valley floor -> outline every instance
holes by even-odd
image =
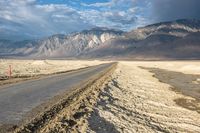
[[[104,91],[100,93],[97,104],[94,108],[94,111],[88,119],[89,122],[88,127],[88,132],[102,132],[103,129],[106,132],[172,132],[193,132],[195,133],[200,132],[200,102],[197,102],[195,106],[197,108],[185,108],[176,104],[176,99],[186,99],[188,102],[196,100],[192,97],[186,96],[171,90],[172,86],[164,83],[159,82],[158,79],[154,78],[152,73],[137,66],[150,67],[154,64],[153,62],[149,63],[121,62],[123,63],[119,63],[118,67],[112,79],[104,89]],[[164,65],[170,64],[171,68],[167,68],[172,70],[172,65],[174,68],[180,71],[180,67],[178,69],[177,66],[182,64],[182,67],[186,67],[185,63],[172,63],[174,62],[166,63],[160,63],[158,62],[157,66],[164,67]],[[195,73],[190,69],[185,70],[186,73]],[[200,64],[196,63],[198,64],[194,70],[197,71],[197,68]],[[200,85],[198,82],[198,92],[200,89]],[[188,62],[188,64],[196,64],[193,62]]]
[[[0,62],[0,77],[8,76],[9,66],[11,66],[12,74],[12,76],[16,77],[19,76],[31,76],[44,74],[48,74],[57,73],[74,69],[77,69],[91,66],[98,65],[103,63],[107,63],[105,61],[91,60],[92,61],[70,60],[23,60],[1,59]]]
[[[83,117],[77,119],[70,131],[79,132],[86,132],[90,133],[94,132],[101,133],[110,133],[123,132],[128,133],[139,132],[143,133],[144,132],[171,132],[200,133],[200,104],[199,100],[192,96],[183,95],[180,90],[174,91],[174,87],[169,84],[160,82],[160,79],[155,78],[154,74],[143,68],[145,67],[152,68],[168,69],[168,71],[178,71],[187,74],[196,74],[198,77],[200,73],[200,62],[120,62],[110,81],[102,89],[102,91],[94,93],[94,96],[90,96],[90,101],[94,102],[85,103],[84,108]],[[65,132],[65,126],[62,126],[66,121],[58,121],[54,123],[54,131],[61,131]],[[198,86],[198,93],[200,93],[200,86],[199,79],[196,79],[193,83]],[[183,104],[178,104],[177,100],[181,99],[184,99],[185,103],[181,102]],[[187,84],[187,81],[183,81],[182,84]]]
[[[171,132],[200,133],[200,61],[183,61],[143,62],[135,61],[131,62],[120,61],[116,69],[106,84],[103,85],[100,90],[94,90],[94,92],[90,94],[83,100],[79,104],[75,110],[71,110],[73,118],[69,118],[67,114],[68,110],[63,110],[49,123],[41,129],[41,132],[86,132],[91,133],[95,132],[100,133],[113,133],[122,132],[126,133],[139,132],[167,132],[165,133]]]
[[[78,69],[92,66],[97,65],[104,63],[106,63],[109,61],[103,61],[93,60],[89,61],[73,60],[23,60],[5,59],[1,59],[0,62],[0,85],[8,84],[30,79],[35,78],[39,78],[39,77],[51,74],[61,73]],[[11,79],[9,79],[9,74],[10,68],[8,67],[11,67]]]

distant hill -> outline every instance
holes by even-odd
[[[26,41],[14,42],[7,40],[0,40],[0,45],[3,49],[0,50],[0,55],[19,56],[24,56],[30,58],[55,58],[72,57],[76,57],[80,55],[81,53],[85,53],[90,50],[97,47],[102,44],[109,40],[117,37],[122,35],[124,33],[121,31],[104,28],[94,28],[90,30],[85,30],[81,32],[77,33],[73,33],[68,35],[64,35],[60,34],[51,36],[50,37],[39,40],[31,41]]]
[[[96,48],[92,51],[88,52],[85,56],[92,58],[99,58],[97,57],[105,58],[110,57],[110,58],[133,59],[200,59],[200,20],[178,20],[176,21],[159,23],[142,27],[132,31],[125,33],[123,37],[120,37],[113,40],[108,41],[103,45]]]
[[[19,56],[31,58],[84,58],[109,58],[132,59],[200,59],[200,20],[191,20],[183,19],[171,22],[164,22],[150,25],[133,30],[129,32],[125,32],[106,28],[97,28],[67,35],[56,35],[46,38],[40,40],[30,41],[16,42],[12,42],[8,40],[0,40],[0,56]]]

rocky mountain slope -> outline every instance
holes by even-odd
[[[179,37],[183,37],[189,34],[190,33],[196,32],[200,32],[200,22],[199,20],[195,20],[183,19],[182,20],[178,20],[170,22],[163,22],[146,26],[147,27],[142,27],[127,33],[126,35],[129,39],[130,38],[137,40],[141,40],[145,39],[150,36],[153,35],[161,34],[165,34],[174,36]]]
[[[0,42],[0,55],[13,55],[24,56],[32,58],[75,58],[112,58],[145,59],[147,58],[150,59],[200,59],[200,20],[190,20],[185,19],[169,22],[164,22],[150,25],[133,30],[129,32],[124,32],[111,29],[103,28],[95,28],[90,30],[86,30],[79,33],[74,33],[67,35],[56,35],[46,38],[39,40],[33,41],[29,41],[17,42],[13,43],[9,41],[4,40]]]
[[[200,59],[200,21],[196,20],[176,20],[178,21],[160,23],[151,25],[144,27],[125,33],[123,37],[120,37],[114,40],[107,41],[106,44],[102,45],[86,54],[85,56],[92,57],[108,57],[117,58],[140,59]]]
[[[57,34],[59,35],[54,35],[50,37],[39,40],[33,41],[16,42],[12,42],[7,40],[1,41],[0,45],[2,48],[0,51],[1,55],[8,55],[13,56],[11,55],[18,56],[23,56],[37,58],[45,57],[43,58],[70,57],[75,57],[79,55],[81,54],[79,53],[85,53],[96,47],[97,47],[102,44],[111,39],[113,39],[117,37],[122,35],[124,33],[121,31],[104,28],[93,28],[95,29],[87,30],[83,31],[79,33],[74,33],[67,35]]]
[[[10,40],[0,40],[0,56],[23,56],[30,53],[33,49],[36,44],[37,44],[37,40],[28,40],[16,42],[14,42]]]
[[[119,36],[123,33],[122,31],[118,31],[107,29],[101,28],[103,29],[97,28],[90,30],[86,30],[79,33],[75,33],[70,35],[64,36],[66,35],[55,35],[39,42],[39,45],[36,46],[32,55],[31,53],[31,56],[36,57],[71,57],[81,55],[79,54],[85,52],[89,51],[94,48],[97,47],[102,44],[111,39],[115,38]]]

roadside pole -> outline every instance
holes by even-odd
[[[9,65],[8,76],[9,74],[9,80],[11,78],[12,74],[12,67],[13,66]]]

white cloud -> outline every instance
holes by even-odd
[[[1,32],[4,27],[4,30],[13,29],[16,31],[11,34],[20,34],[24,35],[41,36],[45,36],[53,34],[62,33],[64,31],[67,33],[78,31],[96,26],[105,27],[116,28],[124,30],[129,30],[137,26],[137,22],[141,22],[142,18],[138,14],[139,9],[136,4],[136,0],[110,0],[109,2],[101,3],[85,4],[81,3],[83,8],[78,8],[75,6],[70,6],[66,4],[40,4],[35,0],[0,0],[0,24],[4,26],[1,30]]]
[[[107,2],[97,3],[88,4],[82,3],[83,6],[87,7],[87,10],[81,11],[80,13],[83,18],[88,20],[94,24],[98,26],[106,27],[117,28],[124,30],[129,30],[135,27],[137,27],[138,20],[139,20],[141,16],[138,16],[139,7],[137,7],[137,0],[111,0]]]
[[[137,0],[111,0],[107,2],[98,2],[90,4],[82,3],[83,6],[96,7],[115,7],[116,5],[121,6],[129,4],[133,5],[136,1]]]
[[[85,23],[81,18],[80,14],[78,14],[76,10],[64,4],[54,4],[38,5],[35,0],[0,0],[0,24],[4,26],[1,30],[2,32],[3,28],[9,33],[9,29],[15,29],[16,32],[14,32],[10,31],[10,34],[21,34],[26,38],[25,36],[28,34],[32,34],[32,36],[36,36],[40,37],[60,33],[64,31],[67,33],[81,30],[92,26],[88,23]]]

